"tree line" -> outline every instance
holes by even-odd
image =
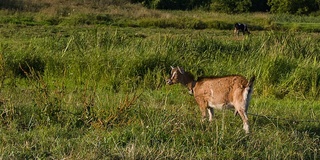
[[[186,10],[201,9],[220,12],[229,13],[234,13],[257,12],[262,12],[279,13],[298,14],[302,14],[319,13],[320,5],[320,0],[131,0],[132,3],[141,3],[149,8],[157,9],[174,10]]]
[[[96,0],[88,1],[78,0],[74,0],[75,2],[80,3],[88,2],[93,3],[106,4],[108,5],[113,4],[117,5],[125,3],[138,3],[143,5],[148,8],[152,9],[173,10],[192,10],[196,9],[235,14],[237,13],[256,12],[284,13],[290,14],[307,15],[309,14],[320,15],[320,0]],[[24,5],[30,6],[31,2],[27,0],[0,0],[0,9],[6,9],[23,10]],[[40,8],[44,6],[40,5],[41,1],[33,1],[34,8]]]

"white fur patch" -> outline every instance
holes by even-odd
[[[243,99],[244,101],[248,101],[248,93],[249,87],[246,87],[243,93]]]
[[[171,77],[171,80],[174,78],[177,73],[176,71],[174,72],[173,73]]]
[[[208,102],[208,106],[215,109],[226,109],[235,107],[231,104],[223,104],[225,103],[219,104],[215,104],[211,102]]]
[[[249,92],[250,88],[251,87],[246,87],[243,93],[243,99],[245,103],[245,110],[247,111],[248,110],[249,102],[251,98],[251,93],[253,92]],[[251,89],[252,91],[252,88]]]
[[[207,110],[209,117],[209,121],[212,121],[213,113],[212,113],[214,111],[208,108]],[[211,111],[212,111],[212,112],[211,112]]]
[[[246,123],[244,123],[243,128],[248,135],[249,132],[249,125]]]

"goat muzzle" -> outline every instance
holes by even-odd
[[[168,79],[166,80],[167,84],[172,85],[173,83],[171,79]]]

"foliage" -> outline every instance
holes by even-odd
[[[107,10],[111,6],[115,6],[122,7],[126,8],[130,3],[135,4],[141,4],[147,8],[169,10],[192,10],[215,11],[226,13],[235,13],[258,12],[284,13],[295,14],[313,14],[317,15],[319,10],[320,6],[319,0],[305,0],[301,1],[297,0],[294,1],[290,0],[243,0],[103,0],[89,1],[77,0],[64,2],[65,6],[64,4],[62,8],[59,0],[48,1],[46,0],[39,1],[33,0],[29,1],[23,0],[2,0],[0,3],[0,9],[5,9],[10,10],[14,12],[18,11],[37,12],[45,11],[46,12],[58,9],[56,12],[61,16],[65,17],[70,15],[75,12],[82,13],[75,9],[80,8],[85,11],[92,10],[94,12]]]
[[[269,0],[268,3],[271,7],[271,10],[269,10],[273,13],[280,13],[299,14],[308,14],[312,12],[318,11],[320,6],[319,1],[315,0],[293,0],[295,1],[289,0]]]
[[[22,2],[24,1],[20,0],[4,0],[0,2],[0,8],[3,9],[20,9],[21,11],[22,7]]]
[[[251,0],[226,0],[215,0],[212,6],[212,9],[215,11],[223,12],[228,13],[239,13],[248,12],[250,9],[252,5],[252,4]]]
[[[149,8],[157,9],[161,9],[178,10],[190,10],[200,8],[204,8],[208,9],[211,2],[211,0],[132,0],[133,3],[135,3],[139,2],[143,4]]]
[[[33,1],[17,0],[1,0],[0,3],[0,9],[21,10],[20,11],[38,12],[43,8],[49,7],[50,5],[50,3],[45,3],[47,2],[41,3],[34,3]]]
[[[270,7],[267,2],[269,1],[267,0],[251,0],[252,6],[250,8],[250,12],[268,12],[270,11]]]

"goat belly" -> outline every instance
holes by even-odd
[[[232,104],[228,103],[229,104],[223,103],[216,103],[208,102],[208,106],[215,109],[227,109],[234,108],[234,106]]]

